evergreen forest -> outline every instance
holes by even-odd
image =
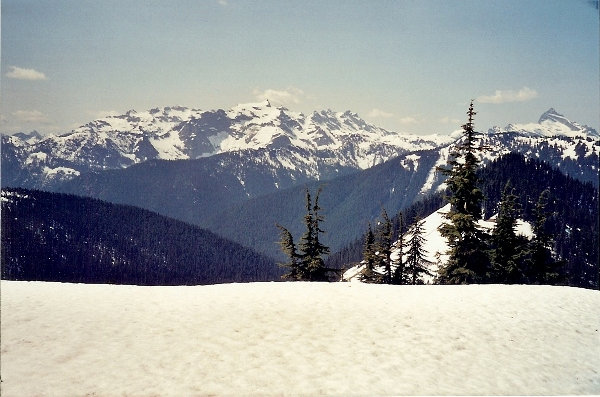
[[[270,258],[195,226],[134,207],[112,204],[95,199],[23,189],[7,189],[2,192],[1,257],[2,279],[14,280],[151,285],[188,285],[279,280],[283,271]]]

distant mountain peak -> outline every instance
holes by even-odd
[[[565,125],[571,129],[572,131],[576,131],[582,129],[569,120],[563,115],[557,112],[554,108],[550,108],[549,110],[543,113],[538,121],[539,124],[543,124],[545,122],[557,122]]]
[[[540,123],[548,119],[550,119],[554,116],[564,117],[565,116],[559,113],[552,107],[549,109],[541,115],[539,120],[538,122]]]
[[[555,137],[560,136],[573,138],[580,137],[596,139],[600,137],[597,131],[590,127],[570,120],[552,107],[541,115],[537,123],[513,124],[508,124],[505,128],[493,127],[488,130],[488,134],[498,134],[508,132],[518,133],[525,136]]]
[[[20,133],[16,133],[13,135],[17,137],[20,139],[24,140],[24,141],[33,139],[34,140],[42,140],[42,135],[36,130],[34,130],[28,133],[18,132]]]

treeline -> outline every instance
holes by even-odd
[[[282,270],[269,258],[198,227],[134,207],[107,203],[99,200],[67,195],[21,189],[7,189],[2,191],[1,258],[2,279],[149,285],[186,285],[279,280]]]

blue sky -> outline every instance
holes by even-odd
[[[369,121],[393,131],[448,134],[464,124],[468,101],[476,98],[476,128],[481,130],[510,123],[534,122],[551,106],[571,119],[598,129],[600,104],[599,21],[597,1],[591,0],[319,0],[274,1],[212,0],[3,0],[1,4],[1,131],[7,133],[37,129],[41,132],[65,132],[102,115],[134,109],[141,111],[157,106],[181,105],[209,110],[269,98],[273,103],[304,112],[329,108],[338,111],[352,110]]]

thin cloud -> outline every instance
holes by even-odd
[[[407,125],[418,124],[420,121],[416,118],[412,116],[406,116],[405,117],[401,117],[398,121],[402,124]]]
[[[44,73],[38,71],[34,69],[21,68],[16,66],[10,66],[10,71],[6,73],[6,77],[14,79],[25,80],[46,80],[47,78]]]
[[[47,116],[43,113],[37,110],[19,110],[12,113],[12,116],[18,121],[24,123],[37,123],[48,124],[50,121]]]
[[[289,87],[284,90],[266,89],[262,91],[255,89],[253,93],[256,99],[260,101],[268,100],[272,103],[276,105],[293,105],[301,103],[303,98],[305,97],[304,91],[298,88],[294,87]]]
[[[536,90],[524,87],[517,91],[511,90],[496,90],[493,95],[481,96],[477,98],[477,102],[484,103],[498,104],[514,102],[523,102],[531,100],[539,96]]]
[[[226,0],[218,0],[217,3],[222,6],[225,7],[229,5],[228,1]]]
[[[455,124],[460,123],[460,120],[455,118],[448,117],[446,116],[447,117],[443,117],[438,121],[443,124]]]
[[[389,118],[394,117],[394,114],[389,112],[384,111],[377,108],[373,108],[367,115],[368,117],[377,118]]]
[[[95,118],[98,119],[114,116],[117,116],[121,114],[118,111],[114,110],[107,110],[105,111],[101,111],[91,112],[87,112]]]

